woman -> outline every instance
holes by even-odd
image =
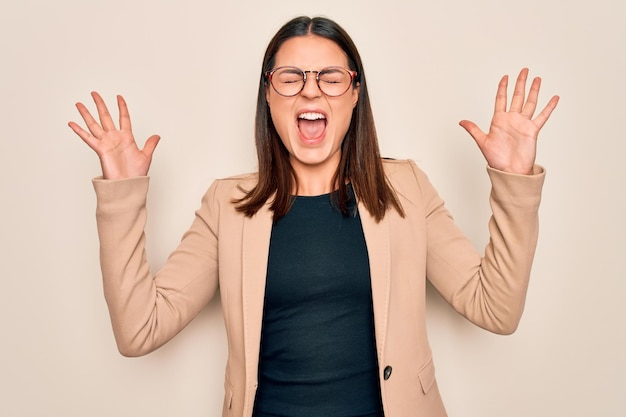
[[[161,346],[193,319],[219,288],[228,340],[223,416],[446,416],[436,383],[424,317],[426,277],[457,311],[482,328],[501,334],[514,332],[521,316],[537,237],[537,213],[544,173],[535,163],[536,136],[558,103],[556,95],[533,120],[541,80],[535,78],[526,99],[527,68],[520,71],[510,106],[507,111],[507,76],[499,83],[493,120],[487,134],[470,121],[461,121],[485,156],[492,185],[490,240],[482,257],[460,232],[424,173],[411,161],[381,160],[361,60],[353,43],[342,28],[329,19],[300,17],[287,22],[271,40],[263,60],[256,114],[256,142],[259,172],[215,181],[204,196],[192,225],[162,269],[152,277],[144,253],[148,170],[159,136],[150,137],[142,150],[135,145],[127,105],[119,95],[120,129],[116,127],[100,95],[92,93],[100,120],[99,124],[82,103],[76,105],[89,131],[70,121],[70,127],[99,155],[104,177],[93,180],[98,199],[97,216],[105,294],[119,351],[128,356],[143,355]]]

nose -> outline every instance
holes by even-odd
[[[318,75],[317,71],[306,71],[306,80],[304,84],[303,88],[300,94],[309,98],[315,98],[321,96],[322,93],[319,87],[317,80],[317,75]]]

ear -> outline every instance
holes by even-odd
[[[352,91],[352,100],[353,108],[357,106],[360,90],[360,84],[361,83],[357,82],[356,86]]]
[[[270,105],[270,92],[269,85],[266,84],[265,87],[265,91],[266,101],[269,108]]]

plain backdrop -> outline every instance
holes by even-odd
[[[120,356],[115,346],[102,291],[91,179],[101,172],[96,155],[66,126],[69,120],[81,121],[73,104],[80,100],[94,110],[89,91],[98,90],[116,113],[115,94],[126,96],[139,143],[155,132],[163,136],[152,165],[149,201],[148,248],[151,265],[157,270],[190,224],[202,195],[213,179],[256,169],[253,141],[254,106],[263,52],[272,35],[287,20],[298,15],[325,15],[338,21],[353,36],[363,58],[384,156],[414,159],[428,174],[462,228],[481,251],[486,242],[489,185],[482,154],[457,121],[470,118],[486,130],[490,121],[497,82],[504,73],[514,78],[523,66],[543,79],[540,107],[555,93],[562,101],[540,135],[537,162],[546,167],[547,175],[540,214],[541,230],[525,312],[517,333],[500,337],[475,327],[451,310],[431,288],[428,294],[428,321],[440,388],[451,417],[526,417],[530,416],[617,417],[626,415],[625,384],[625,185],[625,14],[619,0],[580,2],[560,0],[388,1],[244,1],[220,2],[193,0],[54,0],[0,1],[0,268],[2,272],[0,296],[0,415],[53,417],[218,416],[221,410],[226,346],[219,301],[215,300],[173,341],[146,357],[130,359]]]

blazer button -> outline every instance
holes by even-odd
[[[384,380],[388,380],[390,377],[392,373],[392,367],[390,366],[386,366],[384,370]]]

